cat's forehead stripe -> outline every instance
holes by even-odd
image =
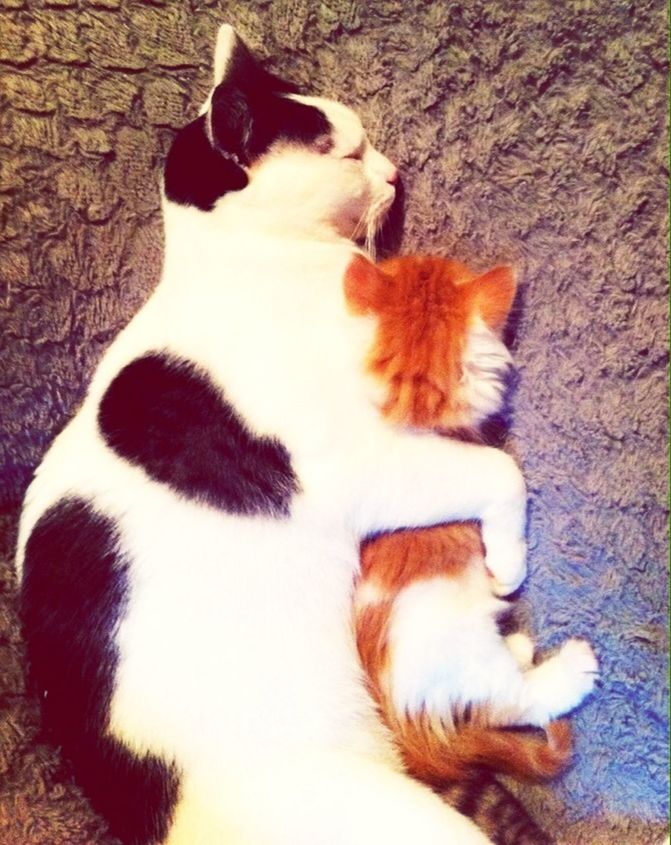
[[[289,95],[292,99],[318,109],[325,117],[333,127],[336,135],[343,143],[356,149],[361,146],[365,138],[365,133],[362,125],[356,113],[343,104],[325,98],[296,95]]]

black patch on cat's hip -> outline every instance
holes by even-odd
[[[128,598],[127,561],[119,550],[117,533],[113,521],[95,512],[84,500],[66,499],[49,509],[36,524],[27,543],[21,597],[22,618],[32,683],[41,699],[44,728],[54,742],[61,744],[94,808],[107,819],[112,833],[128,845],[147,845],[165,838],[179,792],[177,769],[155,755],[135,756],[116,739],[106,735],[118,656],[115,638]]]
[[[152,479],[168,485],[178,493],[227,512],[243,515],[265,514],[278,517],[288,515],[293,494],[300,490],[287,449],[275,438],[254,436],[208,376],[189,361],[155,353],[135,360],[122,369],[109,386],[100,404],[98,416],[99,427],[107,444],[120,455],[132,463],[141,466]]]
[[[243,189],[249,183],[245,171],[233,161],[226,158],[212,148],[205,131],[205,117],[201,116],[178,132],[174,139],[166,160],[164,175],[164,188],[167,199],[179,204],[194,206],[204,211],[210,211],[217,200],[226,193]]]

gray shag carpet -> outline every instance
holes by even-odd
[[[19,501],[46,446],[71,415],[101,352],[151,291],[161,267],[161,239],[157,179],[173,130],[195,114],[209,84],[211,49],[218,24],[230,21],[270,67],[314,91],[342,98],[359,110],[375,141],[402,168],[406,214],[396,233],[401,250],[439,251],[483,268],[504,260],[516,263],[523,281],[513,341],[520,372],[510,444],[524,467],[530,490],[530,577],[522,598],[522,615],[544,648],[574,634],[593,640],[604,670],[600,688],[575,719],[578,758],[571,772],[551,786],[517,790],[530,810],[563,843],[657,844],[664,838],[668,808],[667,539],[666,531],[667,279],[666,3],[662,0],[373,0],[249,0],[240,3],[221,0],[0,0],[0,187],[2,246],[0,253],[0,471],[2,475],[0,570],[0,845],[111,845],[55,750],[40,742],[38,704],[26,693],[11,560]]]

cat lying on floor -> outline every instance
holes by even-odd
[[[371,539],[362,546],[361,575],[355,594],[355,621],[358,650],[387,723],[393,728],[408,768],[427,782],[438,784],[467,777],[483,766],[524,779],[536,780],[556,775],[568,762],[572,748],[567,722],[547,723],[576,707],[593,688],[598,663],[587,641],[567,640],[556,655],[534,666],[532,641],[519,631],[504,639],[498,632],[497,617],[510,607],[491,593],[496,585],[487,572],[480,530],[474,522],[398,531]],[[395,423],[422,430],[459,430],[462,437],[477,443],[480,424],[501,409],[511,357],[500,339],[516,290],[512,270],[504,266],[478,276],[457,262],[429,256],[407,256],[375,266],[361,259],[351,265],[345,282],[346,296],[355,313],[369,315],[376,322],[375,338],[367,360],[367,369],[376,382],[382,412]],[[548,742],[524,733],[503,730],[509,726],[546,727]]]
[[[25,497],[17,556],[24,631],[33,684],[42,699],[44,725],[72,762],[79,782],[116,836],[129,845],[351,845],[425,843],[484,845],[489,841],[474,824],[409,775],[362,675],[351,625],[351,592],[362,538],[376,531],[479,518],[489,567],[503,593],[515,589],[525,576],[525,484],[513,460],[498,450],[398,428],[371,403],[362,364],[372,340],[370,319],[352,315],[343,296],[344,273],[361,251],[352,238],[375,229],[395,195],[396,168],[369,143],[356,113],[334,101],[300,95],[259,67],[230,27],[221,27],[216,47],[214,87],[199,117],[177,133],[166,162],[164,177],[165,260],[161,280],[152,296],[105,352],[80,409],[50,447]]]

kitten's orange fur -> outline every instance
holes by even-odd
[[[358,649],[373,692],[385,718],[395,734],[409,771],[433,784],[466,778],[482,766],[530,781],[553,777],[568,764],[571,754],[571,732],[567,721],[552,722],[546,729],[547,738],[493,726],[486,705],[448,714],[439,724],[422,713],[414,717],[394,711],[389,683],[389,626],[395,598],[410,583],[439,576],[459,580],[471,566],[484,566],[484,551],[477,523],[459,523],[384,535],[367,542],[362,548],[361,575],[355,599],[355,623]],[[373,315],[377,321],[375,340],[366,366],[386,389],[383,412],[396,423],[443,431],[458,428],[477,440],[480,417],[469,405],[463,386],[462,367],[469,332],[478,316],[487,327],[500,334],[507,319],[517,287],[512,269],[502,266],[478,277],[459,262],[425,256],[408,256],[374,266],[361,257],[351,264],[345,279],[345,293],[352,311]],[[357,601],[367,593],[376,597],[375,601]]]
[[[470,410],[464,402],[460,385],[462,374],[462,356],[472,318],[477,314],[493,330],[500,331],[505,324],[516,290],[514,275],[510,267],[498,267],[478,277],[457,261],[425,256],[407,256],[386,261],[376,267],[362,258],[353,261],[345,277],[345,295],[351,308],[360,313],[374,313],[377,318],[376,340],[368,361],[369,371],[384,383],[388,390],[388,398],[383,410],[394,421],[429,429],[471,427],[474,421]]]

